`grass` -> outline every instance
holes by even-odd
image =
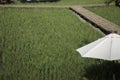
[[[119,16],[120,18],[119,12],[120,14],[120,8],[113,6],[109,6],[111,7],[98,7],[86,8],[97,14],[103,17],[104,18],[109,20],[110,21],[115,23],[116,24],[120,25],[120,20]]]
[[[97,4],[104,3],[106,1],[104,0],[90,0],[92,1],[86,0],[61,0],[57,2],[38,2],[32,3],[34,2],[29,3],[25,3],[15,2],[15,4],[22,5],[26,4],[25,5],[27,4],[28,5],[74,5],[87,4]]]
[[[0,46],[0,54],[2,55],[0,59],[2,62],[0,65],[0,80],[106,80],[106,79],[104,74],[108,74],[108,72],[102,72],[108,69],[104,68],[103,67],[104,70],[99,69],[101,72],[98,71],[99,68],[97,66],[100,62],[95,59],[85,59],[81,57],[80,57],[79,53],[76,52],[76,49],[97,39],[103,36],[100,32],[95,29],[91,27],[87,24],[80,21],[70,10],[66,9],[36,9],[38,8],[33,9],[27,8],[29,9],[17,8],[0,8],[0,15],[2,15],[0,19]],[[111,77],[107,77],[107,80],[111,80]],[[111,75],[109,71],[109,75],[106,76],[111,76]],[[92,68],[90,67],[93,66]]]

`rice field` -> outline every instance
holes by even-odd
[[[91,7],[87,8],[88,9],[97,14],[110,21],[118,25],[120,25],[120,17],[119,12],[120,14],[120,8],[113,6],[109,6],[111,7],[93,7],[89,8]]]
[[[106,80],[106,79],[111,80],[111,77],[108,77],[109,76],[111,76],[111,73],[105,78],[106,72],[103,71],[107,70],[110,71],[104,67],[100,67],[100,71],[98,72],[99,67],[98,69],[97,65],[99,65],[100,60],[83,58],[76,51],[76,49],[97,39],[103,36],[101,32],[92,27],[86,23],[81,22],[73,13],[71,10],[65,9],[41,9],[35,8],[33,9],[29,8],[23,9],[25,8],[0,8],[0,17],[1,15],[0,22],[0,80]],[[90,67],[93,66],[93,68]]]

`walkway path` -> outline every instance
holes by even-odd
[[[68,6],[70,5],[66,6],[46,6],[42,5],[44,6],[38,5],[0,5],[0,7],[9,7],[14,8],[12,7],[23,8],[69,8],[76,12],[77,13],[81,16],[88,20],[90,21],[88,22],[91,22],[98,26],[101,30],[102,29],[107,32],[115,31],[119,32],[117,33],[120,34],[120,26],[117,25],[103,18],[88,10],[83,7],[88,7],[101,6],[105,6],[105,4],[91,4],[89,5],[82,5]]]
[[[117,25],[105,19],[100,16],[99,16],[92,12],[82,7],[71,7],[73,10],[83,17],[96,25],[107,32],[115,31],[119,32],[117,33],[120,34],[120,26]]]
[[[102,6],[107,6],[104,4],[89,4],[85,5],[68,5],[66,6],[62,5],[64,6],[60,5],[0,5],[0,7],[11,7],[24,8],[24,7],[27,8],[27,7],[30,8],[64,8],[77,7],[89,7]]]
[[[0,5],[0,7],[4,7],[17,8],[69,8],[71,6],[57,6],[45,5]]]

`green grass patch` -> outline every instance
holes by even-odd
[[[120,25],[120,17],[119,19],[120,15],[119,12],[120,14],[120,8],[113,6],[109,6],[111,7],[96,7],[86,8],[89,10],[103,17],[104,18],[109,20],[110,21],[115,23],[116,24]]]
[[[21,5],[19,4],[24,5],[24,4],[27,5],[25,4],[30,5],[74,5],[87,4],[97,4],[104,3],[106,1],[104,0],[90,0],[92,1],[86,0],[61,0],[57,2],[33,2],[29,3],[27,2],[25,3],[15,2],[15,4]]]
[[[27,8],[29,9],[15,8],[0,8],[0,15],[2,15],[0,19],[0,33],[0,54],[2,54],[2,58],[1,56],[0,59],[3,61],[0,65],[0,80],[93,80],[98,78],[98,80],[103,80],[104,76],[96,70],[92,73],[91,72],[88,68],[91,66],[100,63],[95,59],[86,59],[81,57],[79,53],[76,52],[76,49],[99,38],[103,36],[100,32],[91,27],[87,24],[86,23],[82,23],[75,15],[73,15],[72,11],[65,9],[36,9],[38,8],[33,9]],[[93,77],[91,77],[87,75],[91,75]],[[98,69],[97,67],[93,69]],[[97,74],[97,76],[93,76]]]

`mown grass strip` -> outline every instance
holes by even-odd
[[[90,0],[92,1],[86,0],[59,0],[61,1],[53,2],[30,2],[22,3],[18,1],[17,1],[13,4],[21,5],[25,5],[23,4],[28,5],[74,5],[87,4],[97,4],[104,3],[106,1],[104,0]]]

